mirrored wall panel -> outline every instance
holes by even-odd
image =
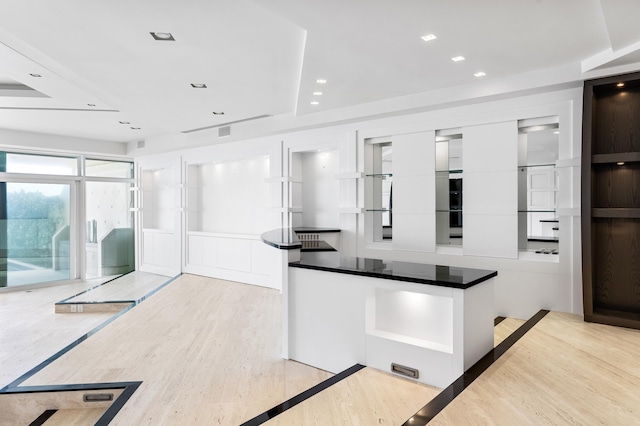
[[[393,167],[392,142],[371,143],[368,147],[368,151],[371,156],[371,170],[366,175],[368,182],[367,187],[370,188],[370,201],[367,211],[371,213],[373,230],[373,241],[391,241],[393,232]]]
[[[443,245],[462,246],[463,232],[463,195],[462,144],[463,143],[462,134],[458,128],[454,130],[443,130],[436,132],[436,244]]]
[[[559,228],[559,220],[557,214],[558,177],[556,171],[556,162],[558,158],[560,130],[557,117],[545,118],[547,119],[527,120],[519,121],[518,174],[518,242],[519,250],[552,255],[557,255],[559,242],[558,234]]]

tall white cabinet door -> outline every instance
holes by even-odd
[[[137,233],[137,254],[138,270],[153,273],[170,276],[175,276],[181,272],[181,261],[182,246],[181,242],[182,208],[181,162],[179,158],[169,158],[165,159],[143,160],[138,162],[137,166],[139,185]]]
[[[505,258],[518,258],[518,217],[517,213],[518,191],[517,161],[518,151],[518,130],[516,121],[510,121],[483,125],[464,127],[463,132],[464,136],[463,153],[464,186],[463,195],[463,227],[464,231],[463,250],[465,255]]]
[[[422,132],[393,136],[393,247],[397,250],[435,252],[435,131]]]

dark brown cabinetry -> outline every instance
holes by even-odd
[[[636,328],[640,328],[640,73],[586,81],[584,89],[582,172],[582,223],[584,311],[586,321]]]

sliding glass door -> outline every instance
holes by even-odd
[[[0,151],[0,288],[32,284],[119,275],[135,270],[132,187],[134,183],[133,162],[88,158],[81,156],[62,156]]]
[[[124,182],[107,182],[87,181],[85,189],[86,199],[86,240],[85,244],[86,256],[86,278],[97,278],[123,274],[135,270],[135,252],[132,201],[131,183]]]

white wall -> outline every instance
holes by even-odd
[[[4,149],[28,150],[30,152],[40,149],[47,153],[56,152],[70,152],[75,154],[80,153],[87,155],[91,155],[124,157],[127,155],[128,145],[124,143],[102,140],[89,139],[38,133],[25,132],[5,129],[0,129],[0,140]]]
[[[336,176],[339,172],[339,154],[337,149],[318,152],[305,152],[301,154],[301,166],[302,182],[301,186],[302,210],[302,226],[315,227],[340,227],[340,183]]]
[[[269,176],[269,156],[263,156],[237,160],[189,166],[198,168],[199,174],[199,183],[197,187],[199,194],[199,212],[198,216],[199,230],[205,232],[233,233],[242,234],[259,234],[269,229],[268,209],[270,200],[269,195],[269,187],[266,180]],[[190,225],[189,229],[196,230]]]
[[[392,140],[393,154],[393,247],[397,249],[428,252],[435,252],[436,239],[435,234],[435,131],[431,131],[399,135]]]
[[[516,259],[518,255],[517,178],[518,131],[516,120],[463,127],[463,224],[463,254],[471,256],[503,257]]]
[[[256,141],[247,141],[242,144],[221,145],[184,151],[181,158],[185,172],[183,176],[183,185],[186,189],[183,205],[185,211],[182,238],[183,247],[182,270],[186,272],[280,289],[281,284],[275,281],[273,275],[273,265],[277,258],[277,252],[260,241],[260,234],[281,226],[281,182],[272,183],[271,178],[280,174],[282,166],[282,149],[280,141],[263,139]]]
[[[430,111],[280,134],[256,139],[181,151],[184,166],[206,162],[240,160],[262,155],[270,155],[269,199],[271,204],[268,224],[273,228],[291,225],[298,207],[292,204],[290,188],[295,176],[291,166],[296,155],[321,150],[336,151],[339,157],[337,175],[339,194],[338,210],[344,252],[358,256],[497,270],[496,288],[496,315],[528,318],[541,308],[581,313],[580,228],[580,163],[582,90],[577,88]],[[517,120],[558,115],[562,130],[557,168],[559,177],[560,256],[530,257],[517,252]],[[461,127],[464,131],[465,225],[464,248],[434,249],[435,235],[435,158],[434,131]],[[367,239],[368,225],[364,210],[366,198],[364,172],[367,166],[364,155],[365,139],[389,137],[394,144],[394,202],[400,202],[400,216],[394,213],[394,234],[400,232],[391,243],[377,242]],[[188,251],[199,243],[183,231],[183,242],[186,253],[182,270],[219,276],[223,268],[204,269],[197,265],[196,256],[190,260]],[[221,224],[216,230],[228,239],[237,229]],[[202,136],[191,134],[178,136],[176,141]],[[333,185],[328,173],[321,180],[328,187]],[[320,196],[304,203],[320,202]],[[316,216],[312,221],[325,227]]]

